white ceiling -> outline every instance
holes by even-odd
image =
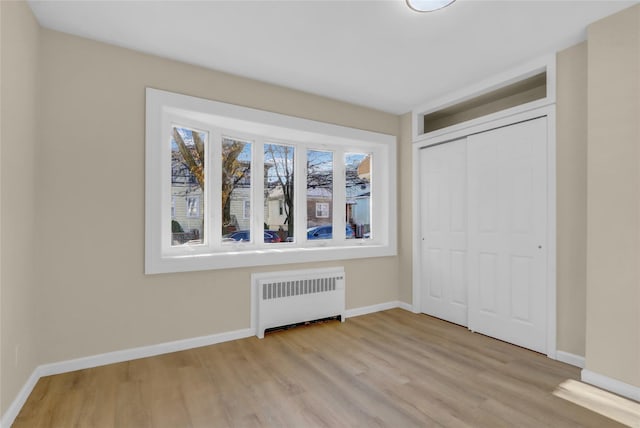
[[[429,100],[481,80],[530,60],[562,49],[585,39],[587,24],[630,6],[639,1],[545,0],[459,0],[446,9],[429,13],[417,13],[408,8],[403,0],[298,1],[84,1],[30,0],[29,3],[41,26],[145,52],[398,114],[402,114]]]

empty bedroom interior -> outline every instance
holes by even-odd
[[[3,423],[12,422],[36,379],[39,368],[62,367],[70,361],[212,335],[232,337],[251,328],[251,295],[252,273],[344,266],[346,281],[345,307],[351,316],[388,309],[418,311],[418,303],[413,301],[413,231],[412,113],[399,115],[135,51],[41,27],[26,1],[1,1],[0,6],[1,33],[0,248],[0,413]],[[397,154],[397,254],[392,256],[145,275],[145,88],[152,88],[396,137]],[[556,357],[620,387],[631,398],[640,398],[640,121],[640,8],[637,4],[589,25],[586,40],[556,53],[556,247]]]

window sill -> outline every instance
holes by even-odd
[[[275,244],[279,248],[242,248],[242,244],[235,244],[228,251],[217,253],[207,253],[158,257],[154,261],[151,257],[147,257],[145,270],[146,274],[153,274],[248,267],[257,266],[329,261],[392,256],[397,255],[397,249],[389,245],[382,245],[364,241],[357,241],[354,245],[342,246],[315,246],[311,247],[287,246],[283,244]]]

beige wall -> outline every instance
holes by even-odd
[[[588,30],[588,212],[586,352],[586,369],[640,387],[640,6],[635,6],[591,25]]]
[[[557,319],[557,346],[558,350],[581,356],[585,355],[586,287],[586,229],[587,213],[586,208],[587,180],[587,43],[583,42],[557,54],[557,102],[556,106],[557,134]]]
[[[412,116],[410,112],[400,117],[400,136],[398,146],[398,175],[399,197],[398,203],[399,213],[398,231],[399,235],[398,243],[399,247],[399,266],[400,272],[398,297],[400,301],[411,304],[413,300],[412,256],[413,240],[415,236],[412,223],[413,217],[413,200],[412,193],[413,183],[412,144]]]
[[[388,114],[135,52],[43,29],[42,46],[42,140],[38,149],[40,174],[38,185],[40,254],[40,288],[38,304],[42,319],[39,335],[41,362],[52,362],[163,342],[247,328],[250,322],[250,274],[257,271],[343,265],[347,275],[347,308],[353,308],[398,300],[398,257],[363,260],[147,276],[143,275],[144,234],[144,123],[146,86],[347,126],[396,135],[399,131],[399,117]]]
[[[36,167],[38,71],[38,46],[39,28],[26,3],[1,1],[0,6],[1,57],[0,86],[1,109],[0,156],[0,233],[2,238],[0,246],[0,334],[1,338],[0,373],[0,415],[4,414],[35,368],[38,364],[36,347],[38,314],[33,305],[37,285],[35,274],[37,263],[33,253],[37,243],[35,232],[36,200]]]

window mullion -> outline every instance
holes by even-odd
[[[383,228],[379,227],[380,212],[376,209],[380,206],[380,201],[382,201],[382,195],[378,193],[380,190],[378,184],[376,165],[379,160],[379,155],[376,150],[370,150],[370,166],[369,164],[370,178],[369,185],[370,191],[369,210],[370,214],[369,225],[369,235],[374,237],[381,232]],[[397,190],[395,189],[389,189],[389,191],[394,192]],[[367,243],[367,240],[363,241]]]
[[[221,244],[222,219],[221,214],[222,186],[222,133],[220,129],[210,129],[211,140],[210,140],[208,161],[209,167],[205,168],[206,186],[208,186],[207,195],[209,199],[206,205],[207,214],[206,218],[208,219],[210,227],[207,228],[208,232],[209,244],[210,248],[220,248]]]
[[[389,212],[383,208],[391,204],[391,198],[389,193],[392,192],[397,192],[397,189],[387,187],[389,192],[383,191],[385,183],[390,183],[389,170],[383,167],[381,160],[386,152],[380,148],[372,149],[372,156],[370,168],[371,174],[371,180],[370,184],[371,188],[371,217],[370,221],[371,233],[371,242],[388,241],[390,232],[388,228],[382,227],[382,225],[387,224],[391,221],[389,216]]]
[[[306,192],[307,186],[307,147],[303,144],[297,144],[295,151],[296,152],[294,178],[294,193],[295,197],[294,212],[294,220],[295,242],[299,244],[306,242],[307,208],[307,196]]]
[[[264,158],[264,138],[256,138],[254,144],[252,157],[251,176],[251,235],[255,244],[264,244],[264,209],[266,201],[264,190],[265,171]]]
[[[160,190],[160,216],[160,239],[162,252],[167,253],[171,251],[172,232],[170,210],[172,197],[171,190],[171,144],[170,146],[172,126],[171,120],[166,113],[163,113],[162,118],[161,141],[159,142],[162,149],[158,151],[160,155],[159,162],[159,167],[161,180],[159,184]]]
[[[345,238],[345,231],[346,223],[345,219],[346,211],[346,201],[345,156],[345,152],[340,148],[334,150],[334,165],[333,188],[333,239],[338,243],[342,243]]]

